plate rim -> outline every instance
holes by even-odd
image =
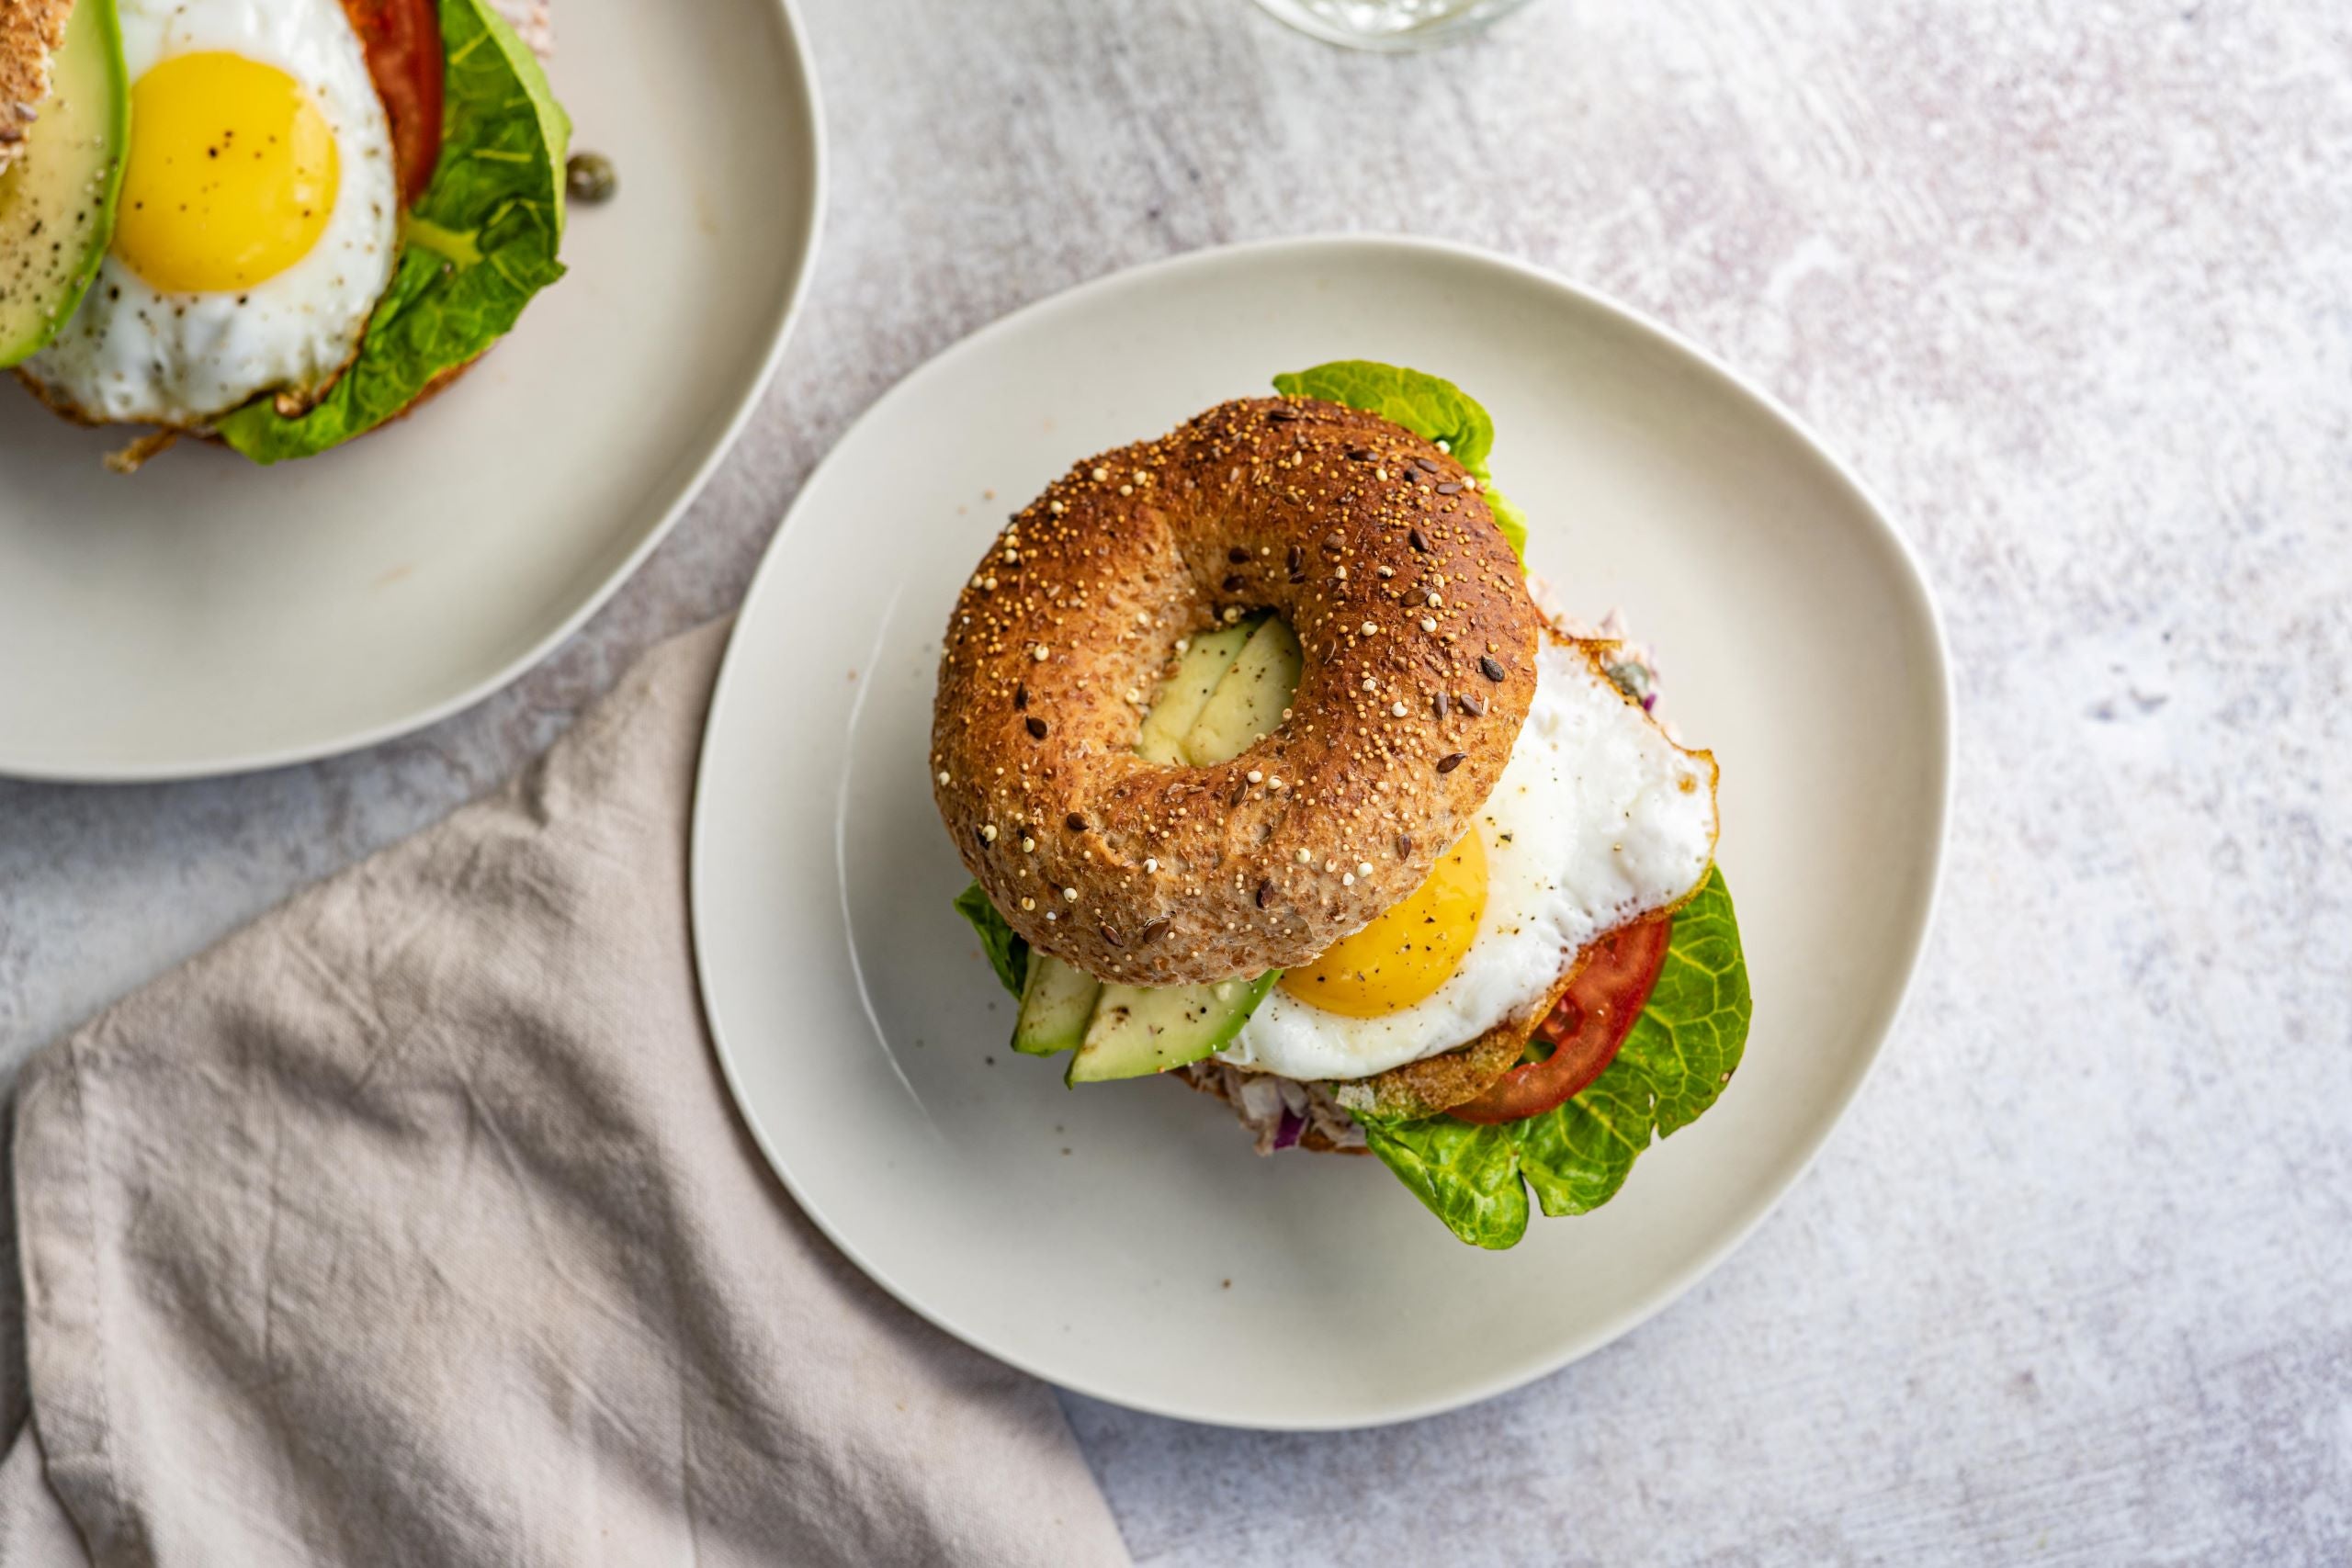
[[[1057,1388],[1153,1416],[1239,1430],[1312,1432],[1362,1430],[1430,1417],[1485,1402],[1543,1380],[1619,1339],[1679,1301],[1746,1242],[1807,1174],[1877,1068],[1909,1003],[1942,901],[1954,789],[1956,693],[1944,620],[1920,555],[1860,476],[1772,394],[1649,313],[1534,263],[1462,242],[1403,233],[1325,231],[1196,248],[1100,275],[1027,302],[962,336],[901,376],[845,426],[795,493],[752,575],[728,630],[696,751],[686,863],[689,934],[706,1030],[736,1112],[764,1161],[804,1216],[870,1280],[918,1316],[967,1346]],[[910,383],[1057,307],[1118,286],[1245,257],[1320,250],[1331,253],[1402,251],[1508,270],[1662,342],[1743,395],[1849,491],[1901,567],[1913,604],[1924,618],[1935,669],[1933,824],[1926,837],[1927,883],[1900,959],[1900,981],[1870,1025],[1867,1054],[1781,1177],[1755,1190],[1745,1214],[1712,1244],[1695,1250],[1639,1301],[1550,1351],[1447,1393],[1397,1401],[1364,1416],[1238,1417],[1172,1400],[1139,1398],[1088,1380],[1059,1376],[1033,1359],[956,1325],[899,1287],[807,1199],[752,1106],[722,1027],[702,932],[710,838],[705,804],[716,737],[738,675],[736,641],[747,614],[780,567],[780,549],[804,503],[854,434],[888,411]]]
[[[129,784],[195,781],[265,772],[352,754],[416,732],[482,703],[533,670],[607,604],[671,534],[738,443],[752,414],[774,382],[813,280],[828,207],[830,158],[823,101],[798,0],[769,0],[780,17],[801,94],[811,172],[807,186],[808,228],[781,310],[775,314],[762,363],[741,389],[719,435],[660,518],[634,543],[620,562],[544,635],[488,675],[408,715],[323,739],[176,761],[86,765],[14,762],[0,750],[0,780],[63,784]]]

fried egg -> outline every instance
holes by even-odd
[[[399,206],[387,116],[368,74],[363,48],[338,0],[119,0],[120,28],[132,99],[130,146],[110,249],[79,310],[54,342],[23,366],[51,400],[85,418],[199,428],[262,393],[284,393],[305,404],[349,361],[390,275],[398,243]]]
[[[1287,971],[1219,1060],[1301,1080],[1359,1079],[1456,1048],[1505,1022],[1532,1028],[1578,950],[1634,920],[1681,902],[1701,886],[1712,863],[1717,826],[1713,759],[1677,746],[1638,705],[1627,700],[1581,646],[1547,644],[1538,657],[1536,693],[1504,773],[1468,832],[1441,858],[1419,891],[1306,966]]]

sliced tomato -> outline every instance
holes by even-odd
[[[1501,1123],[1532,1117],[1562,1105],[1598,1078],[1615,1057],[1653,990],[1670,942],[1671,916],[1660,916],[1638,921],[1586,948],[1565,994],[1533,1032],[1553,1048],[1544,1059],[1516,1066],[1478,1098],[1452,1109],[1454,1118],[1474,1123]]]
[[[362,43],[370,77],[388,116],[402,207],[413,206],[429,185],[439,152],[442,134],[445,62],[435,0],[341,0],[346,15]]]

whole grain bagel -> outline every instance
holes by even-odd
[[[47,107],[52,84],[54,56],[62,45],[73,0],[0,0],[0,172],[4,172],[25,154],[30,127]]]
[[[1434,445],[1374,415],[1306,398],[1223,403],[1169,434],[1080,463],[1011,520],[963,589],[945,634],[932,730],[935,799],[963,860],[1012,926],[1034,946],[1102,977],[1154,987],[1213,981],[1306,962],[1413,892],[1494,787],[1529,708],[1541,623],[1515,558],[1471,476]],[[1183,637],[1259,609],[1279,613],[1299,636],[1304,667],[1288,719],[1232,761],[1206,767],[1155,764],[1135,752],[1144,706]]]

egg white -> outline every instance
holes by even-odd
[[[387,118],[367,71],[364,51],[338,0],[118,0],[127,71],[132,83],[163,60],[188,52],[223,51],[281,69],[310,91],[337,145],[340,178],[334,209],[312,249],[287,270],[238,292],[183,293],[155,290],[110,252],[80,307],[52,344],[23,366],[50,399],[91,420],[142,422],[198,429],[264,392],[311,393],[327,383],[353,355],[397,257],[399,205]]]
[[[1579,648],[1547,644],[1538,658],[1536,692],[1505,771],[1476,819],[1489,867],[1487,898],[1472,944],[1453,974],[1423,1001],[1380,1018],[1354,1018],[1323,1010],[1278,988],[1270,993],[1220,1059],[1231,1065],[1305,1080],[1359,1079],[1464,1045],[1505,1021],[1530,1025],[1572,957],[1582,947],[1644,915],[1670,907],[1696,890],[1712,863],[1717,823],[1713,761],[1677,746],[1648,716],[1628,702]]]

